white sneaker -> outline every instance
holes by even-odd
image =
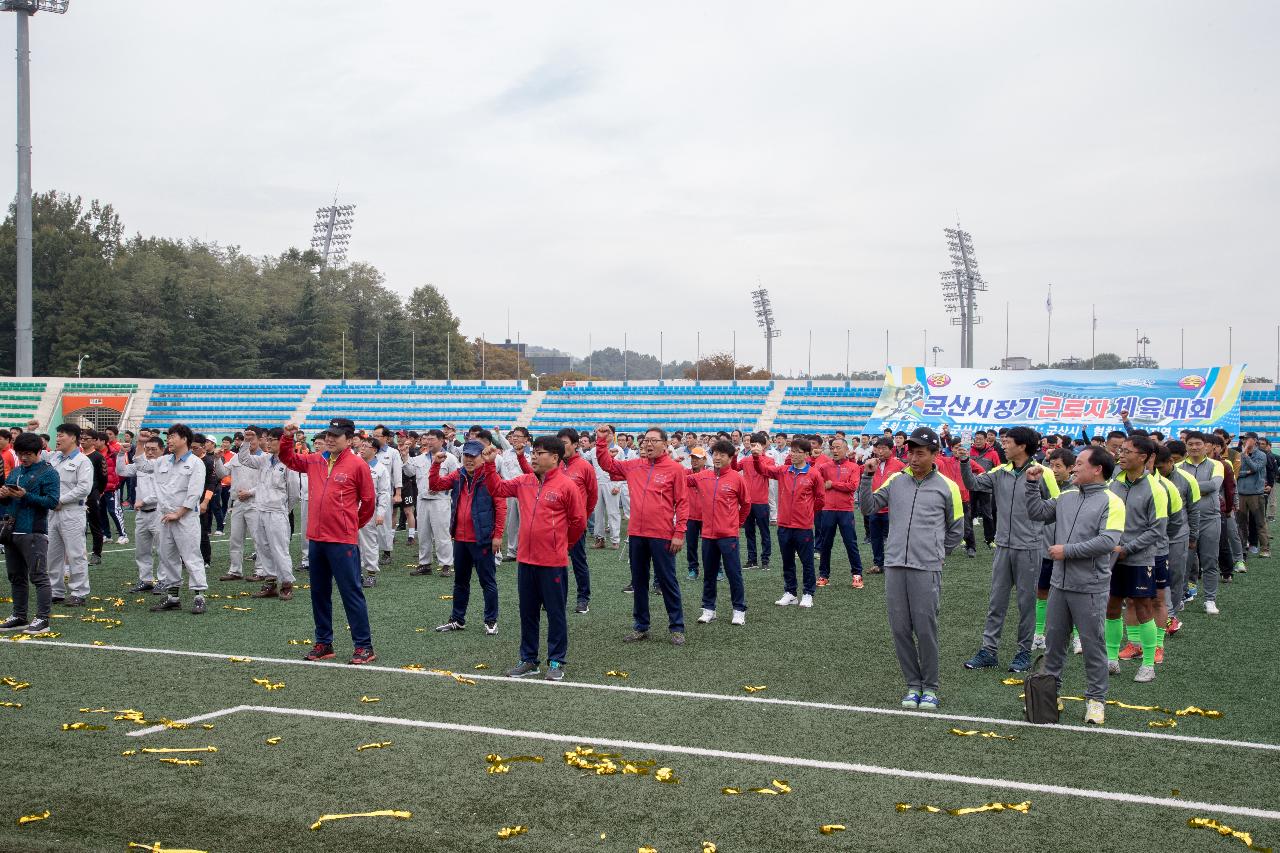
[[[1105,718],[1105,706],[1103,702],[1096,700],[1090,699],[1086,701],[1086,709],[1084,718],[1085,724],[1102,726],[1104,724]]]
[[[775,602],[778,606],[786,606],[794,604],[798,602],[797,597],[791,593],[785,592],[782,597]]]
[[[1206,600],[1204,603],[1204,607],[1206,614],[1213,615],[1218,615],[1220,611],[1215,602],[1211,600]]]
[[[1082,644],[1079,635],[1073,635],[1072,640],[1072,653],[1078,655],[1082,654]]]
[[[1121,667],[1118,660],[1108,660],[1107,666],[1109,675],[1119,675],[1121,672]]]
[[[1033,643],[1031,649],[1033,651],[1042,650],[1046,650],[1045,634],[1035,634],[1033,638]]]
[[[713,610],[703,608],[700,616],[697,620],[697,624],[706,624],[716,619],[716,612]]]
[[[732,617],[731,624],[737,626],[745,625],[746,619],[746,612],[735,610]]]
[[[496,622],[494,623],[485,623],[485,631],[486,635],[496,635],[498,632],[498,627]]]
[[[1140,683],[1147,683],[1155,680],[1155,667],[1143,665],[1138,668],[1133,681]]]
[[[120,535],[116,540],[116,544],[121,545],[125,545],[129,544],[129,538],[124,535]]]
[[[813,597],[809,594],[804,594],[799,602],[799,606],[803,608],[813,608]]]

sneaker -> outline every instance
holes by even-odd
[[[64,604],[65,607],[81,607],[86,606],[86,598],[83,596],[79,596],[71,595],[66,598]]]
[[[293,584],[286,582],[281,585],[278,598],[283,601],[291,600],[293,596]]]
[[[65,602],[65,597],[56,595],[51,597],[52,604],[61,604]]]
[[[864,584],[863,577],[860,575],[853,575],[851,582],[851,587],[854,589],[864,589]]]
[[[128,590],[131,593],[149,592],[154,589],[156,583],[149,581],[140,581]]]
[[[1164,661],[1164,647],[1157,647],[1155,651],[1154,660],[1154,664],[1162,664]]]
[[[239,573],[229,572],[219,577],[219,580],[223,582],[238,582],[244,580],[243,575]]]
[[[734,610],[731,622],[732,625],[739,626],[745,625],[746,621],[746,612],[744,611]]]
[[[29,634],[37,634],[49,631],[50,623],[48,618],[36,617],[26,628],[24,633]]]
[[[456,621],[451,620],[434,628],[435,632],[451,632],[465,630],[465,625]]]
[[[243,578],[244,581],[252,583],[264,583],[270,580],[270,578],[264,574],[255,571],[253,574],[247,577]]]
[[[449,577],[453,575],[453,570],[452,566],[445,565],[440,567],[439,571],[437,572],[438,576],[443,577]]]
[[[804,608],[811,608],[814,606],[812,594],[804,594],[799,601],[799,607]]]
[[[377,656],[371,648],[357,647],[354,651],[353,655],[349,663],[352,665],[360,665],[372,663],[377,660]]]
[[[496,622],[489,623],[487,621],[485,624],[485,635],[496,635],[498,632],[498,627]]]
[[[1132,642],[1128,642],[1119,652],[1119,660],[1132,660],[1142,658],[1142,647]]]
[[[1214,600],[1206,600],[1204,603],[1204,608],[1207,615],[1218,615],[1220,611]]]
[[[631,643],[643,641],[648,639],[648,632],[646,631],[633,630],[633,631],[623,637],[623,642]]]
[[[1031,648],[1032,651],[1046,650],[1046,642],[1044,634],[1034,634],[1033,641]]]
[[[392,552],[388,551],[384,551],[380,553],[379,562],[380,565],[386,565],[390,563],[392,555]]]
[[[564,677],[563,668],[559,662],[552,661],[549,666],[545,676],[545,680],[556,682],[563,681]]]
[[[901,700],[901,707],[911,709],[917,709],[921,698],[919,693],[915,691],[911,691]]]
[[[1008,671],[1015,673],[1023,673],[1029,671],[1032,663],[1030,651],[1020,651],[1015,654],[1010,664]]]
[[[159,595],[165,595],[167,590],[157,585],[151,591],[152,596]],[[58,599],[54,599],[55,603],[59,600]]]
[[[148,608],[152,612],[161,612],[171,610],[179,610],[181,607],[180,599],[176,596],[168,595],[160,602]]]
[[[513,678],[521,678],[530,675],[536,675],[541,673],[537,663],[523,661],[516,666],[505,672],[505,676]]]
[[[1072,635],[1071,645],[1072,653],[1076,655],[1082,654],[1082,644],[1079,635]]]
[[[304,560],[300,563],[299,567],[299,571],[304,572],[309,572],[310,567],[309,562]]]
[[[1089,698],[1086,702],[1084,721],[1087,725],[1095,725],[1100,726],[1104,724],[1105,718],[1105,706],[1103,702]]]
[[[1184,602],[1194,601],[1197,596],[1197,586],[1193,583],[1188,583],[1184,595]]]
[[[193,600],[192,606],[190,612],[194,615],[200,615],[205,613],[207,609],[206,599],[201,595],[196,595]]]
[[[12,631],[24,628],[30,623],[25,619],[20,619],[15,616],[11,616],[2,623],[0,623],[0,631]]]
[[[769,571],[769,564],[767,559],[760,564],[760,570],[765,572]]]
[[[608,547],[609,550],[619,550],[620,546],[619,542],[612,542]]]
[[[869,574],[882,574],[884,569],[880,566],[873,565],[868,571]]]
[[[816,585],[819,587],[827,587],[829,584],[829,578],[825,577],[821,577],[817,579]]]
[[[1263,558],[1270,558],[1271,554],[1269,549],[1261,550],[1259,556]]]
[[[596,537],[592,546],[592,549],[599,550],[605,548],[605,543],[603,537]]]
[[[1233,575],[1225,573],[1221,575],[1220,582],[1222,584],[1228,584],[1232,583],[1233,579]]]
[[[1141,665],[1135,675],[1134,681],[1140,683],[1147,683],[1155,680],[1155,670],[1153,666]]]
[[[660,586],[656,583],[652,586],[650,591],[652,595],[660,595],[662,594]]]
[[[703,608],[701,614],[697,620],[697,624],[707,624],[716,619],[716,614],[715,610]]]
[[[102,560],[101,555],[97,554],[91,554],[88,559],[88,565],[94,566],[101,565]]]
[[[129,544],[129,537],[125,535],[121,535],[115,540],[117,545],[125,545]],[[1256,553],[1256,550],[1253,552]]]
[[[1121,674],[1121,668],[1118,660],[1108,660],[1107,669],[1108,667],[1108,674],[1113,676]]]
[[[936,711],[940,703],[938,696],[933,691],[925,691],[920,694],[919,709],[924,710]]]
[[[674,631],[670,633],[670,642],[676,646],[682,646],[686,644],[685,634],[680,631]]]
[[[1249,546],[1249,553],[1252,555],[1258,555],[1260,551],[1258,546]]]
[[[996,654],[987,650],[984,648],[977,651],[972,658],[963,663],[964,668],[972,670],[998,667],[998,659]]]
[[[1182,629],[1182,622],[1175,616],[1171,616],[1166,627],[1167,634],[1175,634]]]
[[[1243,560],[1239,560],[1234,563],[1233,570],[1234,572],[1243,573],[1247,572],[1247,566]]]
[[[798,603],[799,599],[795,595],[789,592],[784,592],[783,596],[775,602],[776,605],[781,606],[787,606]]]
[[[274,582],[264,583],[258,591],[252,593],[251,597],[256,598],[261,598],[280,597]]]
[[[575,612],[579,614],[584,614],[589,613],[589,605],[587,601],[578,601],[575,608]]]
[[[741,567],[745,570],[752,569],[758,569],[759,567],[758,563],[754,559],[750,559]]]
[[[625,593],[634,593],[634,589],[633,585],[629,584],[621,590]]]
[[[317,661],[333,659],[335,655],[332,644],[322,643],[316,643],[308,653],[304,656],[304,660],[309,661]]]
[[[698,570],[694,569],[689,569],[687,575],[687,579],[692,580],[696,580],[699,576]]]
[[[221,536],[225,535],[224,530],[220,529],[216,529],[218,530],[213,531],[212,535],[215,536]]]
[[[423,576],[432,574],[432,564],[418,564],[417,568],[416,568],[410,572],[410,576]]]
[[[363,577],[361,584],[362,588],[374,588],[377,584],[377,575],[369,574]]]
[[[977,553],[975,548],[970,547],[966,549],[966,557],[972,559],[976,558],[976,553]]]

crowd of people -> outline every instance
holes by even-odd
[[[668,432],[656,426],[634,437],[603,424],[581,434],[571,426],[535,439],[523,426],[502,435],[476,425],[460,436],[449,423],[426,431],[357,430],[350,419],[336,418],[310,440],[294,426],[253,427],[216,440],[176,423],[163,432],[98,430],[67,423],[44,435],[36,422],[0,434],[0,527],[14,607],[0,631],[47,632],[52,605],[83,607],[90,594],[90,573],[113,529],[127,546],[123,509],[133,510],[137,582],[130,591],[156,595],[152,612],[184,611],[181,589],[185,574],[190,614],[206,613],[213,537],[229,537],[228,566],[218,583],[254,582],[256,598],[292,599],[298,572],[308,572],[316,635],[307,660],[334,659],[332,591],[336,584],[353,639],[352,665],[376,661],[366,595],[389,562],[399,530],[418,551],[412,574],[453,577],[452,610],[437,632],[465,631],[473,576],[481,588],[484,633],[499,632],[498,564],[516,562],[520,644],[512,676],[563,680],[569,644],[569,576],[572,571],[576,614],[589,614],[592,590],[587,551],[627,548],[634,619],[624,643],[651,640],[650,594],[661,597],[671,644],[687,643],[678,563],[683,550],[688,580],[701,579],[700,625],[717,620],[720,581],[727,581],[732,626],[747,625],[744,570],[770,571],[776,545],[781,571],[780,607],[812,608],[818,587],[829,586],[837,536],[845,548],[853,590],[865,588],[856,517],[872,550],[867,573],[882,574],[893,645],[907,689],[901,706],[932,710],[939,706],[938,620],[944,560],[955,548],[976,559],[978,530],[993,556],[989,608],[969,670],[999,668],[1001,639],[1011,597],[1018,608],[1009,672],[1028,672],[1034,651],[1044,650],[1044,671],[1060,680],[1069,652],[1082,654],[1086,680],[1085,721],[1102,725],[1108,683],[1126,659],[1139,661],[1134,681],[1151,682],[1188,605],[1198,599],[1207,615],[1220,615],[1220,591],[1256,557],[1267,558],[1278,460],[1266,438],[1182,430],[1176,438],[1134,428],[1126,416],[1123,429],[1096,436],[1041,435],[1026,426],[952,434],[946,426],[859,436]],[[296,528],[302,533],[301,560],[295,567],[291,542]]]

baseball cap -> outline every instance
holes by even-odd
[[[484,451],[484,445],[479,441],[471,440],[464,443],[462,451],[465,456],[480,456]]]
[[[348,418],[336,417],[330,420],[326,431],[335,435],[342,434],[349,436],[355,435],[355,426],[354,421]]]
[[[914,445],[924,447],[937,451],[940,446],[939,438],[936,432],[930,428],[922,426],[917,428],[906,438],[906,443]]]
[[[706,458],[706,453],[705,449],[699,446],[695,446],[689,451],[690,455],[695,457],[702,458]]]
[[[446,422],[441,425],[440,429],[454,429],[454,428],[451,423]]]

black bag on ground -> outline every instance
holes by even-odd
[[[1044,656],[1040,654],[1035,661],[1029,673],[1024,680],[1024,714],[1028,722],[1039,724],[1059,722],[1059,708],[1057,679],[1043,672],[1043,662]]]

